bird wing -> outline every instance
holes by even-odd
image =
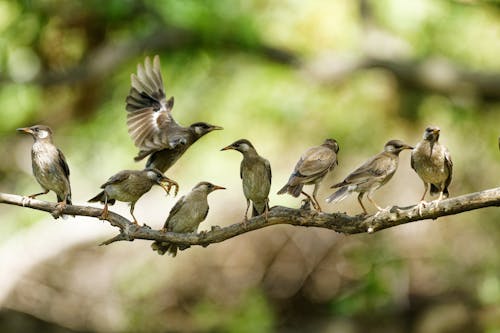
[[[330,168],[332,164],[336,162],[336,155],[334,151],[325,147],[320,146],[316,147],[313,147],[307,150],[302,156],[295,168],[295,173],[304,176],[309,176],[317,174],[322,172]]]
[[[447,188],[451,182],[452,178],[452,174],[453,164],[450,153],[449,153],[448,149],[445,148],[445,167],[447,168],[448,172],[448,177],[446,180],[445,184],[445,188]]]
[[[185,201],[185,196],[182,196],[175,204],[171,209],[169,213],[169,215],[164,225],[165,228],[167,228],[167,230],[171,231],[169,228],[169,223],[172,218],[172,217],[176,215],[183,205]]]
[[[390,162],[387,155],[382,153],[375,156],[369,160],[359,167],[346,177],[342,183],[343,185],[352,184],[361,184],[374,179],[375,178],[382,178],[386,176],[390,170],[388,168],[388,162]]]
[[[65,157],[60,149],[57,148],[59,164],[60,164],[63,170],[66,177],[69,178],[70,172],[69,167],[66,161]]]
[[[160,134],[172,125],[177,125],[171,114],[174,102],[173,97],[166,99],[161,72],[160,61],[158,55],[155,55],[152,65],[149,57],[146,57],[144,65],[138,63],[137,74],[131,74],[132,86],[126,99],[127,121],[129,134],[132,138],[136,146],[141,149],[145,148],[149,149],[154,148],[167,148],[169,143],[164,141],[167,136]]]
[[[269,179],[270,183],[271,182],[272,176],[271,166],[269,161],[266,159],[264,159],[265,163],[266,171],[267,171],[267,175]]]
[[[116,184],[124,181],[130,177],[130,174],[131,173],[122,171],[110,177],[101,187],[103,189],[108,185],[112,184]]]

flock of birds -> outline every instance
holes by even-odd
[[[184,153],[193,144],[204,135],[223,128],[203,122],[197,122],[187,127],[178,124],[172,116],[174,97],[166,98],[162,76],[159,57],[155,56],[153,62],[147,56],[143,65],[139,63],[136,74],[131,74],[131,88],[126,99],[127,121],[129,134],[139,150],[136,161],[148,158],[144,170],[123,170],[109,178],[101,187],[102,191],[88,202],[103,202],[104,207],[101,219],[107,219],[108,206],[120,201],[130,203],[130,213],[135,224],[139,224],[133,213],[136,201],[155,185],[159,185],[169,194],[173,187],[176,195],[180,186],[164,174]],[[358,193],[358,201],[365,214],[368,214],[362,200],[365,194],[379,212],[384,211],[371,197],[374,192],[389,181],[397,170],[400,152],[407,149],[411,150],[411,166],[423,181],[425,189],[419,205],[420,209],[427,204],[424,200],[429,187],[432,195],[439,193],[438,201],[449,195],[448,188],[452,178],[452,162],[448,149],[439,143],[440,128],[431,126],[425,129],[423,139],[414,147],[397,140],[391,140],[386,143],[382,152],[374,156],[352,172],[341,182],[332,186],[337,190],[325,200],[330,203],[337,203],[353,192]],[[20,129],[18,131],[30,134],[35,139],[31,151],[33,174],[44,191],[28,196],[33,198],[51,191],[56,193],[58,203],[53,215],[59,218],[67,204],[72,204],[69,177],[70,171],[63,153],[54,145],[50,128],[42,124]],[[339,145],[335,139],[326,139],[321,145],[309,148],[301,156],[285,185],[277,192],[298,197],[302,194],[306,196],[306,202],[321,213],[321,207],[316,196],[321,182],[338,164]],[[272,175],[269,161],[258,154],[254,146],[247,139],[241,139],[221,149],[238,151],[244,156],[239,169],[247,205],[244,218],[246,224],[248,212],[252,204],[252,216],[264,215],[267,221],[269,210],[269,196]],[[162,230],[164,232],[189,233],[197,231],[199,224],[206,218],[209,209],[207,197],[211,192],[225,188],[208,182],[200,182],[187,194],[179,199],[171,210]],[[151,247],[160,254],[168,253],[175,256],[178,249],[182,250],[190,246],[156,241]],[[304,185],[315,185],[311,196],[303,190]]]

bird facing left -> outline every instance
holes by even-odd
[[[69,178],[70,172],[67,162],[61,150],[54,145],[52,137],[52,131],[48,126],[42,125],[36,125],[31,127],[19,128],[17,130],[18,132],[29,134],[33,137],[34,141],[31,151],[32,168],[35,178],[44,191],[30,195],[29,198],[34,198],[40,195],[46,194],[50,191],[55,192],[57,197],[57,209],[51,214],[56,218],[62,215],[63,210],[67,204],[72,204],[71,197],[71,190]]]

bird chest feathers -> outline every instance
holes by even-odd
[[[432,183],[440,183],[447,179],[448,175],[448,170],[445,166],[445,155],[443,151],[444,147],[436,143],[433,148],[431,153],[430,145],[421,145],[417,146],[416,150],[412,157],[415,170],[425,182]]]
[[[52,189],[58,185],[58,183],[62,183],[65,181],[61,178],[63,173],[58,162],[59,158],[59,154],[57,148],[51,144],[35,142],[32,148],[32,166],[35,177],[42,186],[47,189]]]

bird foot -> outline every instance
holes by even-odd
[[[174,197],[175,196],[177,195],[179,190],[179,186],[177,182],[173,180],[169,179],[165,181],[162,187],[164,188],[167,194],[170,194],[172,187],[175,187]],[[166,182],[166,186],[165,184]]]
[[[53,219],[57,219],[62,216],[63,211],[66,206],[66,204],[65,202],[61,202],[57,204],[55,209],[51,212],[51,215],[55,218]]]
[[[379,208],[377,212],[376,212],[374,216],[375,218],[379,215],[381,214],[390,212],[391,207],[390,206],[383,208]]]
[[[426,208],[429,204],[429,202],[423,200],[416,206],[418,207],[418,211],[420,216],[422,215],[422,209]]]
[[[32,200],[31,196],[26,197],[24,196],[23,195],[22,202],[22,206],[25,207],[25,206],[30,204],[31,198]]]
[[[302,200],[302,204],[300,208],[302,210],[311,210],[311,200],[307,198]]]

